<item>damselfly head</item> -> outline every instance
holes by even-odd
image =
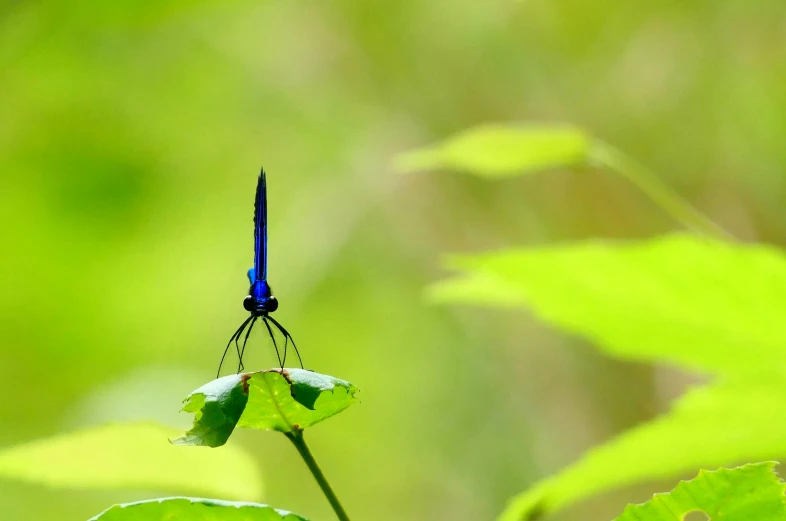
[[[263,299],[257,298],[251,295],[249,295],[244,298],[243,305],[246,310],[256,315],[264,315],[276,311],[278,307],[278,300],[272,295]]]

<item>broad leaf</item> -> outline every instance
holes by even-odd
[[[89,520],[90,521],[166,521],[176,519],[180,521],[308,521],[304,518],[289,512],[275,509],[269,506],[260,504],[182,497],[173,497],[116,505]]]
[[[680,521],[690,512],[703,512],[713,521],[786,521],[786,506],[784,502],[784,492],[786,488],[772,470],[777,463],[761,463],[746,465],[732,469],[721,469],[714,471],[701,471],[695,479],[679,483],[670,493],[657,494],[648,502],[637,505],[629,505],[615,521]]]
[[[240,499],[257,499],[261,493],[261,478],[252,458],[244,451],[233,446],[217,451],[193,449],[184,450],[171,446],[168,440],[178,431],[148,423],[128,423],[102,426],[51,437],[0,450],[0,474],[3,478],[21,480],[57,487],[87,489],[128,489],[184,491]]]
[[[589,144],[588,139],[580,130],[566,126],[531,126],[485,125],[458,134],[440,143],[401,154],[395,163],[399,170],[405,172],[439,169],[453,169],[469,171],[490,177],[502,177],[554,167],[582,164],[585,160]]]
[[[679,399],[670,413],[626,432],[611,441],[592,449],[579,460],[559,473],[544,480],[511,501],[500,520],[519,521],[534,515],[554,512],[576,502],[622,486],[669,478],[701,468],[711,468],[743,461],[758,461],[783,456],[786,452],[786,419],[778,413],[786,399],[786,383],[771,383],[764,379],[758,384],[749,381],[714,385],[692,390]]]
[[[441,301],[525,307],[547,322],[589,339],[606,351],[621,358],[649,361],[667,361],[674,365],[707,373],[731,375],[786,371],[786,330],[783,326],[786,309],[786,257],[777,249],[760,245],[739,245],[684,235],[677,235],[646,242],[619,243],[594,241],[564,246],[548,247],[457,257],[449,265],[463,273],[459,277],[436,285],[431,290],[432,297]]]
[[[786,454],[785,422],[777,413],[786,398],[786,330],[782,326],[786,308],[786,257],[777,249],[759,245],[740,245],[679,235],[638,243],[592,241],[574,245],[547,247],[455,258],[450,263],[462,275],[432,287],[431,296],[437,300],[529,309],[542,319],[594,342],[602,349],[620,358],[662,362],[724,377],[719,383],[692,391],[678,401],[672,412],[590,451],[583,459],[514,499],[502,519],[519,520],[535,512],[551,512],[590,496],[629,484],[670,477],[701,467],[715,467],[745,461],[776,458]]]
[[[229,376],[218,379],[195,391],[188,397],[184,411],[195,413],[194,427],[183,436],[173,441],[174,444],[219,446],[225,443],[235,426],[288,433],[304,429],[340,412],[354,403],[357,388],[348,382],[332,377],[301,369],[273,370]]]

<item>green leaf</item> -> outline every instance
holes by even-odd
[[[676,235],[645,242],[616,243],[600,241],[457,257],[448,264],[463,273],[458,277],[436,285],[430,291],[431,297],[439,301],[525,307],[544,321],[586,338],[617,357],[642,361],[666,361],[680,367],[727,376],[786,370],[786,329],[782,326],[786,309],[786,257],[777,249],[761,245],[741,245],[683,235]]]
[[[500,519],[506,521],[518,521],[539,514],[555,512],[573,503],[623,486],[668,478],[701,468],[710,468],[742,461],[758,461],[786,454],[786,418],[778,413],[786,399],[786,382],[762,379],[759,383],[748,381],[731,382],[693,389],[678,400],[670,413],[628,431],[608,442],[592,449],[578,461],[554,476],[547,478],[512,500]]]
[[[701,467],[714,467],[746,461],[776,458],[786,453],[786,421],[777,413],[786,399],[786,330],[782,326],[786,308],[786,259],[780,250],[762,245],[739,245],[679,234],[644,242],[616,242],[592,241],[578,244],[457,257],[449,263],[462,274],[430,289],[434,300],[529,309],[545,321],[596,343],[602,349],[618,358],[662,362],[720,376],[722,380],[704,388],[695,389],[680,399],[670,413],[633,429],[590,452],[579,461],[515,498],[501,518],[507,521],[525,519],[536,512],[550,513],[587,497],[630,484],[671,477]]]
[[[289,512],[275,509],[269,506],[260,504],[182,497],[171,497],[117,505],[113,506],[102,513],[90,519],[89,521],[165,521],[176,519],[180,521],[308,521],[304,518]]]
[[[225,443],[235,426],[288,433],[304,429],[340,412],[355,402],[357,387],[343,380],[301,369],[272,370],[220,378],[195,391],[187,399],[185,411],[195,413],[194,427],[172,443],[183,445],[204,445],[215,447]]]
[[[732,469],[721,469],[714,471],[701,471],[695,479],[681,482],[669,493],[657,494],[648,502],[637,505],[629,505],[615,521],[680,521],[690,512],[703,512],[714,521],[786,521],[786,506],[784,502],[784,491],[786,487],[778,478],[773,470],[777,463],[770,462],[746,465]]]
[[[252,375],[248,382],[250,392],[249,405],[240,422],[240,426],[265,430],[275,430],[281,432],[291,432],[304,429],[336,414],[354,403],[357,388],[348,382],[329,376],[323,375],[300,369],[290,369],[284,374],[277,371],[269,371]]]
[[[531,173],[549,168],[585,165],[613,172],[627,180],[637,187],[662,209],[688,229],[707,236],[723,239],[732,238],[728,233],[682,198],[660,179],[633,160],[611,146],[596,139],[591,138],[579,129],[569,126],[515,125],[488,124],[462,132],[439,143],[400,154],[395,161],[395,168],[401,172],[409,172],[440,169],[451,169],[464,171],[491,178],[508,177]]]
[[[246,407],[248,395],[241,375],[229,375],[209,382],[191,393],[186,399],[182,411],[195,414],[193,427],[182,436],[171,442],[176,445],[201,445],[213,447],[224,445],[229,438]]]
[[[248,454],[239,448],[230,447],[217,451],[194,449],[184,450],[171,446],[168,440],[178,431],[148,423],[128,423],[101,426],[55,436],[0,450],[0,477],[59,487],[86,489],[128,489],[185,491],[241,499],[255,499],[261,495],[261,479],[257,468]]]
[[[489,124],[462,132],[440,143],[401,154],[396,160],[396,166],[399,171],[406,172],[440,169],[454,169],[467,171],[490,177],[502,177],[554,167],[579,165],[585,162],[589,143],[587,136],[581,130],[567,126],[514,126]]]

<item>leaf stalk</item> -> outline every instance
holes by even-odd
[[[298,429],[293,432],[284,432],[285,436],[291,441],[301,456],[320,487],[337,516],[340,521],[351,521],[340,502],[310,451],[304,439],[302,429]]]
[[[691,230],[709,237],[722,240],[733,240],[732,236],[725,230],[678,195],[658,178],[632,159],[605,143],[595,140],[590,144],[588,154],[588,162],[596,166],[604,167],[618,174],[627,179],[637,187],[676,220]]]

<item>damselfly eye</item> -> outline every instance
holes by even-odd
[[[251,296],[249,295],[244,298],[243,303],[243,307],[248,311],[253,311],[255,308],[255,299]]]
[[[278,307],[278,302],[276,298],[277,297],[272,296],[266,301],[265,306],[267,312],[274,312]]]

